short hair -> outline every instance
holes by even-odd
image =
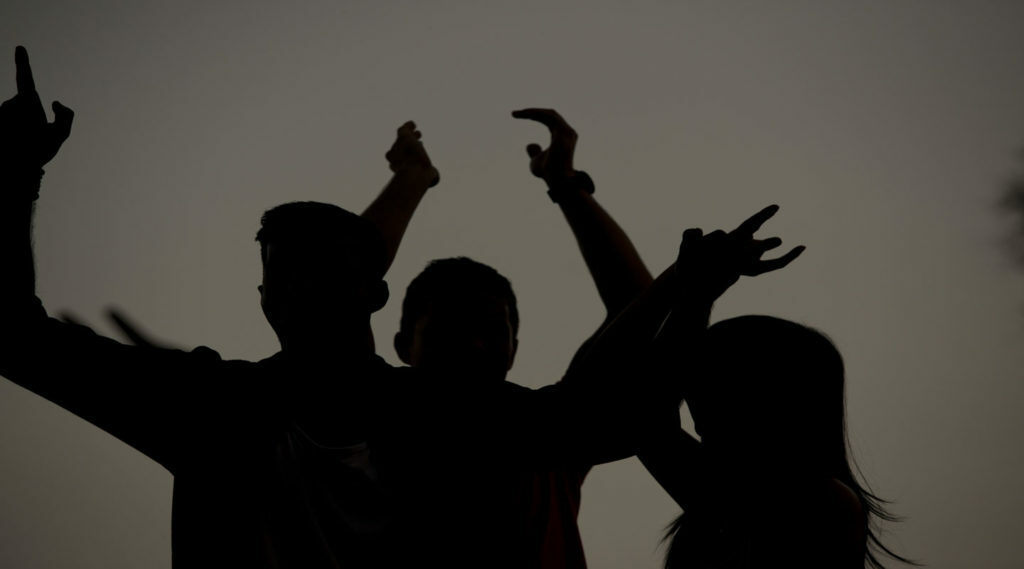
[[[335,205],[321,202],[301,201],[282,204],[266,211],[261,218],[261,226],[254,239],[260,243],[262,261],[266,262],[267,248],[270,243],[291,244],[314,250],[332,245],[352,247],[369,276],[374,279],[383,278],[386,267],[386,247],[383,239],[375,225],[367,219]]]
[[[402,307],[400,326],[401,331],[411,332],[417,320],[428,308],[431,303],[437,301],[453,301],[471,294],[487,294],[505,300],[508,309],[513,338],[517,336],[519,321],[516,298],[509,280],[492,267],[465,257],[455,257],[434,260],[418,275],[408,285]]]

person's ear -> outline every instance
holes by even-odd
[[[411,339],[408,334],[400,330],[394,335],[393,345],[400,360],[407,365],[412,365],[410,359],[410,341]]]
[[[518,345],[518,339],[514,338],[512,341],[512,347],[510,355],[508,364],[507,371],[511,370],[517,353]]]
[[[386,304],[389,298],[389,289],[386,281],[381,280],[374,284],[369,297],[369,311],[373,313],[383,308]]]
[[[271,327],[274,328],[274,322],[269,311],[264,286],[262,285],[258,285],[257,289],[259,293],[259,302],[261,310],[265,317],[268,323],[270,323]]]

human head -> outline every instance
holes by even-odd
[[[515,296],[508,280],[493,268],[465,257],[433,260],[409,285],[403,302],[400,329],[394,340],[395,349],[402,361],[414,367],[445,372],[451,375],[500,380],[504,379],[513,362],[517,347],[517,335],[519,320]]]
[[[699,372],[690,387],[687,399],[698,431],[708,451],[734,465],[750,465],[768,460],[787,469],[825,473],[833,476],[847,467],[845,421],[844,371],[842,358],[830,340],[818,331],[790,321],[767,316],[744,316],[719,322],[709,328],[701,346]]]
[[[332,338],[335,334],[368,327],[370,314],[381,308],[387,300],[387,286],[382,279],[385,262],[384,243],[372,223],[355,214],[334,205],[315,202],[290,202],[264,212],[256,239],[260,244],[263,273],[262,283],[259,287],[263,311],[285,348]]]
[[[727,469],[716,473],[716,480],[729,484],[729,472],[750,480],[758,478],[759,484],[734,484],[729,488],[734,494],[747,488],[759,494],[766,486],[782,493],[787,484],[806,484],[810,478],[838,480],[855,495],[863,513],[866,540],[870,547],[864,550],[865,565],[881,569],[883,557],[917,565],[883,545],[873,522],[898,520],[886,510],[886,502],[871,492],[854,474],[855,465],[848,451],[845,405],[845,373],[841,355],[829,338],[820,332],[797,323],[773,317],[752,315],[723,320],[710,327],[699,346],[697,376],[687,390],[686,398],[707,458]],[[672,534],[681,527],[681,517],[672,527]]]

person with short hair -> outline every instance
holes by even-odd
[[[173,474],[172,563],[174,567],[294,567],[315,568],[395,566],[386,533],[392,505],[368,456],[366,393],[386,379],[392,369],[374,355],[369,316],[386,302],[383,243],[372,223],[335,205],[307,202],[284,204],[264,213],[258,235],[264,276],[259,287],[262,309],[281,343],[281,352],[260,362],[227,361],[205,346],[189,351],[123,345],[85,328],[48,317],[36,294],[30,226],[44,166],[69,136],[73,112],[54,102],[55,121],[49,124],[34,85],[25,48],[16,48],[17,94],[0,107],[0,266],[5,267],[0,292],[0,375],[84,418],[158,462]],[[396,172],[391,184],[429,184],[432,179],[412,169]],[[406,137],[395,144],[400,147],[412,141]]]

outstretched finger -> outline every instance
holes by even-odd
[[[737,228],[733,233],[740,233],[751,236],[769,219],[780,209],[777,204],[766,207],[743,222]]]
[[[552,109],[531,108],[513,111],[511,115],[515,118],[533,120],[543,124],[553,131],[568,128],[568,124],[559,113]]]
[[[777,237],[773,237],[768,239],[760,240],[754,240],[753,245],[762,253],[778,247],[782,244],[782,240]]]
[[[110,309],[107,314],[110,319],[118,328],[125,337],[134,345],[144,347],[155,347],[158,345],[145,334],[121,312],[116,309]]]
[[[781,257],[774,259],[766,260],[757,262],[751,270],[743,274],[750,276],[754,276],[780,269],[786,266],[802,254],[806,247],[801,245],[794,248]]]
[[[27,50],[22,46],[17,46],[15,52],[16,74],[16,79],[17,91],[19,95],[27,95],[34,94],[36,90],[28,57]]]

